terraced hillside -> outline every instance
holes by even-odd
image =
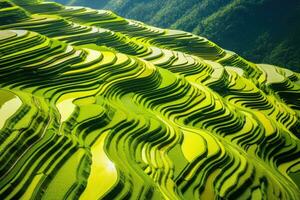
[[[0,0],[0,195],[1,199],[163,199],[300,199],[300,74],[272,65],[252,63],[202,37],[187,32],[161,29],[121,17],[110,11],[76,7],[66,7],[55,3],[14,0]]]
[[[217,43],[224,48],[232,50],[252,61],[270,63],[288,68],[300,72],[300,51],[298,47],[300,46],[300,0],[289,0],[287,4],[280,0],[52,0],[67,5],[87,6],[98,9],[102,8],[114,11],[124,17],[142,21],[160,27],[184,30],[190,32],[204,36]]]

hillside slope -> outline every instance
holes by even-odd
[[[244,0],[199,0],[154,0],[150,1],[138,0],[130,0],[118,1],[108,0],[104,1],[84,0],[55,0],[69,5],[79,5],[100,8],[111,9],[123,16],[152,24],[161,27],[179,29],[199,34],[216,42],[225,48],[232,50],[253,61],[263,63],[271,63],[287,67],[294,70],[300,71],[300,52],[299,48],[300,42],[300,1],[296,0],[291,0],[287,3],[283,3],[279,0],[256,0],[252,1]]]
[[[287,69],[271,65],[253,63],[230,51],[225,50],[216,44],[200,36],[186,32],[158,28],[121,17],[108,10],[97,10],[81,7],[70,7],[48,2],[13,0],[0,0],[0,199],[82,199],[86,200],[103,199],[273,199],[299,200],[300,196],[300,74]]]

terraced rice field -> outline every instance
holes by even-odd
[[[0,0],[0,199],[80,199],[84,200],[103,199],[244,199],[300,199],[300,74],[276,66],[252,63],[202,37],[181,31],[161,29],[121,17],[110,11],[78,7],[69,7],[50,2]]]

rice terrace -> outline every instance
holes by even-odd
[[[284,67],[270,64],[257,64],[221,47],[206,38],[185,31],[159,28],[135,20],[124,18],[111,11],[78,6],[68,6],[53,2],[33,0],[0,0],[0,200],[26,200],[43,199],[48,200],[73,199],[88,200],[105,199],[109,200],[120,199],[187,199],[241,199],[300,200],[300,74]]]

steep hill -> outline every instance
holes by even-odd
[[[300,193],[300,74],[284,68],[265,64],[255,64],[230,51],[224,49],[203,37],[187,32],[158,28],[121,17],[108,10],[98,10],[82,7],[70,7],[48,2],[13,0],[0,0],[0,195],[0,199],[81,199],[85,200],[106,199],[273,199],[299,200]]]
[[[283,4],[281,0],[213,0],[154,0],[150,1],[140,0],[128,0],[118,1],[108,0],[104,1],[84,0],[55,0],[69,5],[79,5],[100,8],[111,9],[123,16],[152,24],[161,27],[179,29],[199,34],[216,42],[225,48],[232,50],[253,61],[263,63],[271,63],[288,67],[294,70],[300,71],[300,52],[299,48],[300,42],[300,0],[291,0]]]

